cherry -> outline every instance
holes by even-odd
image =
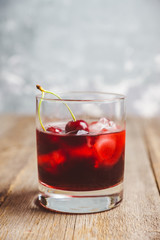
[[[48,131],[52,132],[53,133],[58,133],[62,132],[62,129],[58,127],[56,127],[50,126],[52,127],[48,127],[47,130]]]
[[[83,120],[77,120],[75,121],[70,121],[66,124],[65,128],[65,132],[68,133],[74,133],[74,134],[78,132],[79,130],[83,130],[84,131],[89,132],[88,124]]]

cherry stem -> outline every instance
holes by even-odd
[[[76,121],[76,119],[74,115],[69,106],[65,103],[60,96],[54,93],[47,90],[44,90],[40,85],[36,85],[37,89],[38,89],[42,92],[42,96],[40,102],[39,101],[38,112],[39,120],[42,127],[44,131],[46,131],[45,127],[43,125],[40,115],[40,108],[44,97],[44,93],[48,93],[53,95],[60,99],[61,100],[62,100],[63,104],[67,107],[74,121]]]

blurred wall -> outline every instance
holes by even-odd
[[[42,84],[44,88],[55,90],[86,90],[109,91],[121,93],[127,95],[127,113],[150,117],[160,115],[160,13],[160,1],[154,0],[85,0],[0,0],[0,113],[11,112],[30,114],[35,112],[35,97],[36,91],[35,86],[37,83]]]

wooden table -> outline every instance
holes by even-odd
[[[160,240],[160,198],[159,194],[160,190],[160,119],[138,119],[132,118],[127,121],[127,136],[126,159],[124,194],[124,199],[120,206],[110,211],[100,213],[79,215],[81,214],[63,214],[51,212],[40,207],[37,203],[37,199],[38,189],[35,142],[35,123],[33,117],[23,116],[0,116],[0,123],[1,128],[0,133],[0,240],[36,239],[74,240],[151,240]]]

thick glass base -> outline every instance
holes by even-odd
[[[123,184],[121,183],[111,188],[95,191],[84,191],[80,192],[74,191],[75,192],[70,191],[56,190],[58,189],[49,188],[45,186],[40,183],[39,186],[40,193],[38,199],[39,197],[40,204],[44,207],[51,210],[59,212],[72,213],[91,213],[104,211],[109,210],[119,205],[119,204],[122,200],[123,196]]]

